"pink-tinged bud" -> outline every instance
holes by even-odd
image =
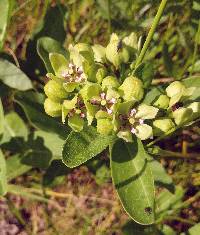
[[[61,74],[61,76],[65,78],[69,78],[71,75],[67,72],[69,71],[63,71]]]
[[[131,117],[135,115],[136,113],[136,109],[131,109],[130,114]]]
[[[108,114],[112,114],[114,112],[112,110],[107,108],[107,112]]]
[[[73,67],[75,66],[71,63],[69,63],[68,67],[71,69],[75,68]]]
[[[113,99],[109,100],[109,103],[115,104],[116,102],[116,98],[111,98]]]
[[[131,133],[134,134],[136,133],[136,129],[135,128],[131,128]]]
[[[83,113],[81,113],[80,116],[81,118],[85,118],[85,114]]]
[[[106,95],[104,92],[100,94],[101,99],[105,99]]]
[[[144,124],[144,120],[143,119],[139,119],[139,123],[142,124]]]

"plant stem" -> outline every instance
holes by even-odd
[[[143,47],[141,51],[139,56],[136,61],[135,68],[137,68],[138,67],[140,63],[142,63],[143,60],[146,52],[152,39],[155,32],[156,28],[158,25],[161,18],[163,12],[165,8],[167,1],[168,0],[162,0],[160,4],[159,8],[155,17],[153,21],[152,25],[145,42]]]

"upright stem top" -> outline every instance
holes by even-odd
[[[143,60],[146,52],[152,39],[156,29],[157,25],[158,25],[164,10],[167,2],[167,0],[162,0],[160,4],[159,8],[155,17],[153,21],[152,25],[145,42],[143,47],[141,51],[139,56],[136,61],[135,68],[137,68],[138,67],[140,63],[142,63]]]

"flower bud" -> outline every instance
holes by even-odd
[[[144,93],[143,84],[141,80],[133,76],[129,76],[131,77],[127,77],[124,81],[123,83],[119,88],[120,93],[121,91],[122,98],[126,101],[132,101],[130,100],[140,101],[143,97]]]
[[[109,43],[106,48],[106,57],[110,63],[111,62],[116,68],[119,68],[122,62],[123,63],[127,63],[129,60],[129,53],[126,45],[120,40],[116,34],[112,34],[111,37],[111,39]]]
[[[168,96],[166,95],[160,95],[153,105],[158,108],[163,109],[167,109],[169,106],[169,100],[170,100]]]
[[[105,77],[107,73],[106,69],[104,68],[99,68],[97,71],[96,75],[96,79],[99,84],[101,84],[102,81]]]
[[[75,44],[74,48],[79,52],[79,54],[83,56],[83,58],[92,63],[94,62],[94,54],[92,48],[89,44],[83,43],[77,43],[79,44]]]
[[[103,135],[108,135],[112,133],[113,129],[113,125],[111,120],[107,118],[103,118],[105,119],[97,119],[97,132],[98,132]]]
[[[164,119],[158,119],[153,122],[153,131],[154,135],[159,136],[167,132],[173,128],[175,127],[175,125],[171,119],[167,118],[162,118]]]
[[[177,81],[176,81],[172,83],[166,88],[166,90],[167,96],[171,98],[172,97],[178,94],[178,93],[182,93],[185,89],[185,87],[181,82]]]
[[[106,61],[106,52],[104,47],[98,44],[96,44],[93,46],[92,47],[94,53],[94,57],[95,61],[101,63],[105,63]]]
[[[188,108],[182,107],[173,112],[173,116],[174,120],[177,125],[181,125],[185,124],[191,120],[191,116],[193,112],[191,108]]]
[[[53,101],[49,98],[47,98],[46,100],[45,98],[44,107],[45,111],[49,116],[56,117],[61,116],[61,111],[62,107],[61,104]]]
[[[110,88],[118,88],[120,85],[116,77],[112,76],[108,76],[104,78],[102,82],[102,89],[104,90]]]
[[[59,102],[63,99],[67,97],[68,93],[65,90],[62,85],[58,83],[53,80],[50,80],[44,87],[44,91],[47,97],[51,99],[52,101]]]
[[[200,102],[194,102],[192,103],[186,107],[192,109],[193,112],[191,116],[191,120],[193,120],[200,117]]]
[[[128,50],[131,57],[132,59],[133,57],[133,55],[134,57],[137,51],[137,37],[135,33],[131,33],[131,34],[123,39],[124,44],[126,45]]]

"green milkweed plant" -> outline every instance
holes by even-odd
[[[158,140],[172,133],[179,128],[191,124],[200,117],[200,103],[193,98],[198,89],[190,79],[176,81],[155,91],[151,85],[152,76],[144,76],[144,71],[146,64],[141,62],[165,5],[167,1],[162,1],[153,25],[142,51],[140,42],[134,32],[123,38],[113,33],[107,46],[103,46],[98,44],[92,45],[81,43],[70,45],[65,53],[49,53],[49,59],[52,69],[52,73],[47,73],[48,81],[43,90],[47,97],[44,103],[45,112],[52,117],[59,118],[61,122],[69,127],[71,131],[66,140],[63,150],[63,162],[70,168],[78,166],[100,153],[109,146],[111,171],[113,181],[123,207],[132,219],[141,224],[152,224],[155,220],[155,197],[153,169],[150,156],[147,152],[154,152],[150,149],[158,138]]]

